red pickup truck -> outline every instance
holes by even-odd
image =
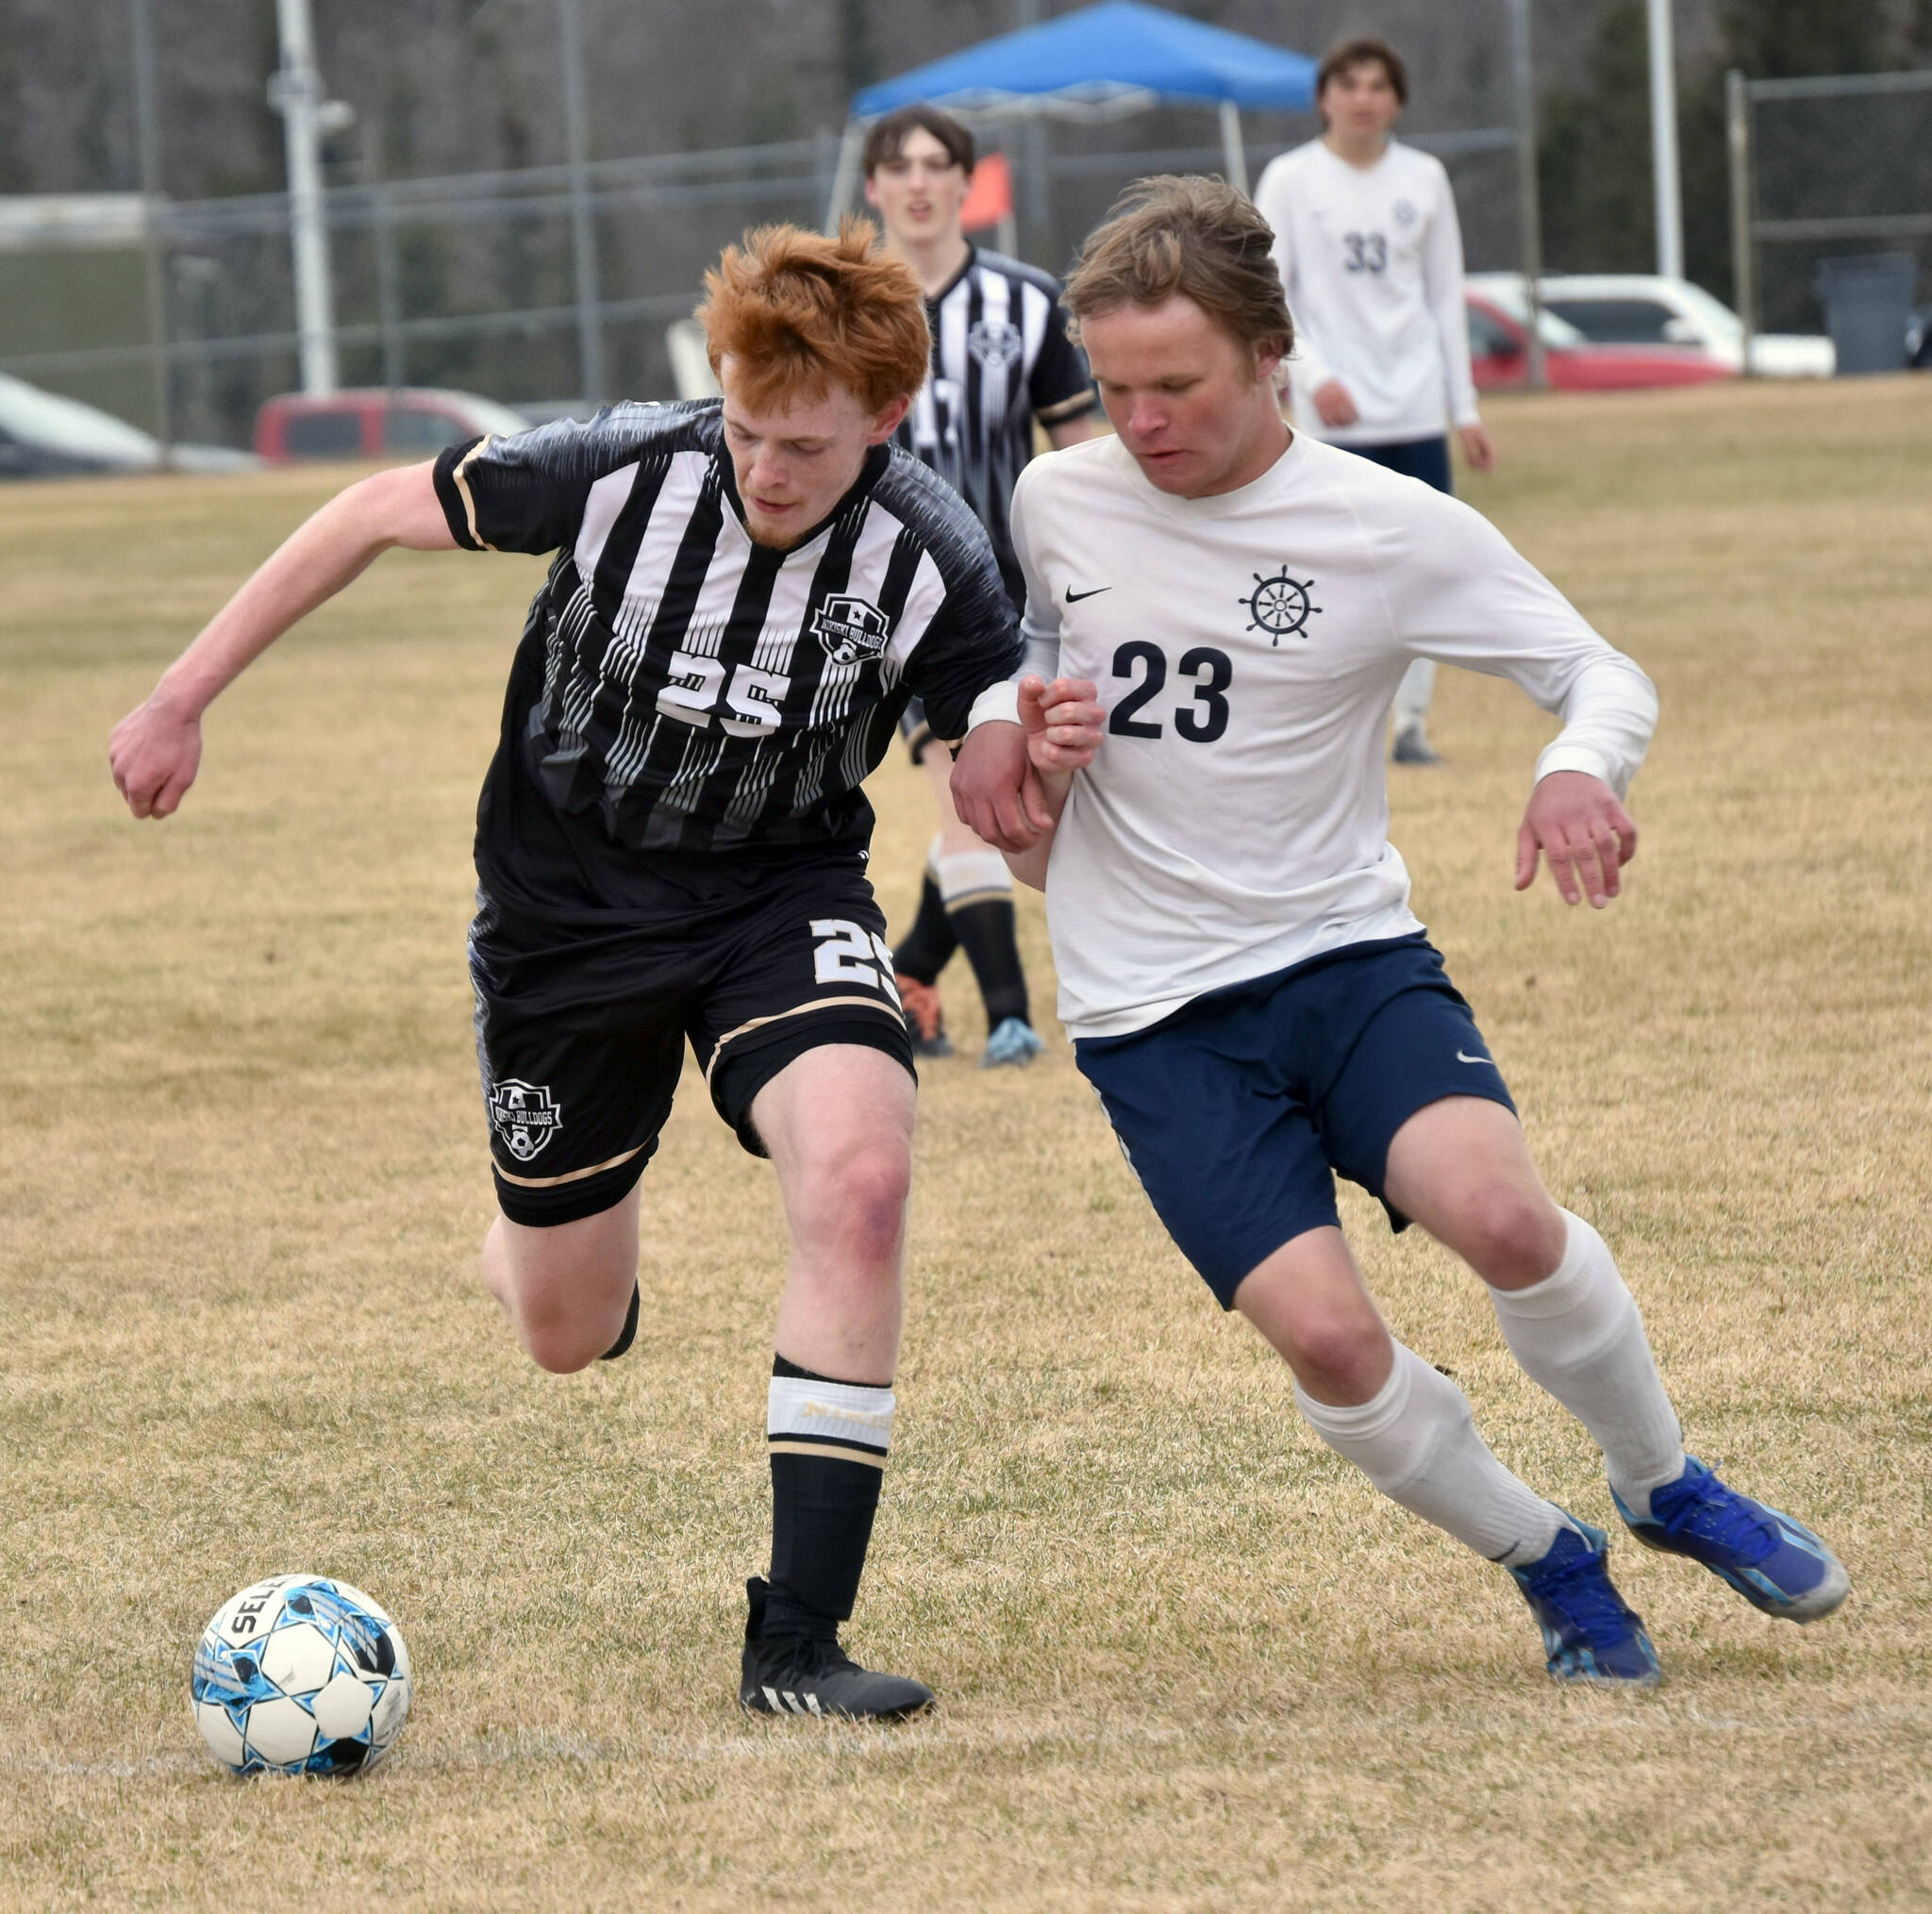
[[[325,395],[291,393],[270,399],[258,411],[254,442],[257,454],[266,460],[419,458],[484,433],[507,435],[529,429],[530,422],[508,407],[479,395],[449,389],[408,388],[350,389]]]

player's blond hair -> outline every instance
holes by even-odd
[[[1063,291],[1074,337],[1083,319],[1127,305],[1158,306],[1177,293],[1193,301],[1244,346],[1278,344],[1284,357],[1292,348],[1293,327],[1273,251],[1274,234],[1250,200],[1217,177],[1161,175],[1132,182],[1084,244]]]
[[[871,224],[848,216],[835,238],[782,225],[748,231],[741,245],[729,246],[705,278],[707,297],[695,314],[707,333],[708,360],[715,374],[726,355],[734,359],[734,386],[748,404],[760,408],[822,399],[833,382],[848,388],[871,412],[916,392],[927,374],[930,348],[923,291],[908,266],[880,251]]]

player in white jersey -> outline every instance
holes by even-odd
[[[1452,488],[1447,426],[1453,422],[1464,457],[1479,472],[1491,469],[1494,450],[1478,419],[1463,301],[1463,262],[1458,223],[1447,175],[1436,158],[1391,140],[1391,129],[1408,100],[1407,70],[1393,48],[1375,37],[1343,40],[1324,57],[1317,75],[1317,104],[1324,122],[1324,136],[1271,161],[1257,185],[1255,201],[1275,234],[1275,254],[1296,329],[1297,351],[1289,368],[1294,417],[1300,428],[1448,492]],[[1435,661],[1420,657],[1411,664],[1394,701],[1394,757],[1398,762],[1435,762],[1424,726],[1434,687]]]
[[[894,438],[960,493],[986,526],[1017,610],[1024,589],[1007,526],[1011,486],[1033,454],[1036,422],[1057,448],[1091,437],[1097,406],[1084,358],[1068,338],[1058,281],[1029,265],[975,247],[960,223],[977,156],[973,134],[961,123],[927,104],[915,104],[881,118],[868,131],[863,155],[866,197],[884,225],[886,247],[910,266],[925,295],[932,347],[929,374]],[[910,755],[926,772],[938,813],[914,924],[895,943],[896,974],[915,1051],[922,1057],[951,1055],[936,981],[957,949],[964,948],[985,1006],[988,1035],[982,1065],[1024,1065],[1040,1053],[1017,940],[1011,879],[1003,859],[958,821],[947,793],[952,763],[915,698],[901,720]]]
[[[960,813],[1010,854],[1017,875],[1043,887],[1074,1052],[1163,1222],[1224,1306],[1244,1313],[1291,1365],[1297,1403],[1321,1437],[1393,1499],[1510,1570],[1542,1628],[1549,1673],[1560,1680],[1654,1683],[1659,1668],[1646,1633],[1607,1579],[1606,1534],[1539,1496],[1492,1456],[1456,1382],[1390,1337],[1341,1235],[1332,1183],[1337,1170],[1462,1257],[1487,1284],[1505,1338],[1524,1371],[1582,1420],[1603,1448],[1616,1511],[1643,1542],[1702,1561],[1765,1612],[1803,1623],[1830,1612],[1849,1591],[1844,1571],[1808,1528],[1730,1490],[1686,1452],[1636,1305],[1596,1230],[1552,1201],[1534,1170],[1498,1065],[1408,906],[1408,877],[1391,844],[1379,736],[1390,698],[1409,660],[1425,656],[1511,677],[1564,724],[1543,754],[1519,835],[1518,889],[1546,853],[1565,901],[1608,904],[1636,840],[1620,797],[1645,753],[1657,708],[1651,685],[1483,520],[1452,499],[1288,429],[1274,405],[1272,378],[1293,337],[1264,222],[1218,180],[1142,181],[1086,245],[1067,294],[1117,436],[1036,462],[1015,491],[1014,526],[1026,579],[1030,676],[981,694],[955,777]],[[1010,723],[1025,727],[1031,771],[1013,774]]]

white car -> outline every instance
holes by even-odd
[[[1545,275],[1538,283],[1543,306],[1595,342],[1689,346],[1704,350],[1737,373],[1744,370],[1744,332],[1740,319],[1715,297],[1690,282],[1657,275],[1620,274],[1580,275]],[[1750,341],[1750,372],[1764,377],[1827,377],[1836,371],[1835,349],[1824,335],[1755,334]],[[1519,274],[1471,275],[1469,282],[1474,289],[1508,287],[1520,301],[1524,280]]]
[[[164,462],[161,443],[145,431],[98,408],[0,373],[0,479],[159,470]],[[225,447],[178,443],[169,448],[166,462],[180,471],[226,472],[257,469],[261,462],[251,455]]]

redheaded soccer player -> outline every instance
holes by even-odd
[[[1323,1440],[1394,1500],[1509,1570],[1541,1626],[1549,1673],[1559,1680],[1652,1684],[1660,1671],[1648,1637],[1607,1577],[1606,1534],[1539,1496],[1490,1452],[1456,1383],[1390,1336],[1339,1228],[1334,1172],[1376,1194],[1397,1230],[1416,1222],[1483,1278],[1507,1344],[1526,1373],[1581,1420],[1604,1451],[1615,1510],[1641,1542],[1703,1562],[1765,1613],[1805,1623],[1832,1612],[1849,1591],[1845,1571],[1809,1528],[1733,1490],[1686,1452],[1636,1305],[1601,1237],[1550,1198],[1533,1166],[1499,1067],[1408,906],[1407,874],[1391,844],[1380,740],[1390,699],[1410,659],[1424,656],[1510,677],[1563,724],[1542,755],[1517,843],[1519,890],[1545,854],[1565,901],[1608,905],[1637,835],[1621,801],[1656,720],[1653,687],[1479,516],[1451,499],[1287,428],[1274,405],[1274,374],[1292,338],[1267,226],[1250,204],[1217,180],[1144,180],[1088,241],[1067,293],[1117,436],[1036,462],[1017,488],[1013,524],[1027,580],[1028,676],[981,696],[956,770],[958,807],[1045,892],[1065,1023],[1133,1167],[1166,1226],[1223,1305],[1242,1311],[1290,1364],[1298,1406]],[[999,740],[1019,720],[1032,768],[1016,780]]]
[[[983,527],[958,497],[890,441],[925,374],[929,341],[918,283],[855,222],[837,240],[772,226],[724,253],[701,312],[724,399],[686,406],[626,405],[508,439],[485,438],[352,486],[298,529],[215,617],[110,740],[112,774],[136,818],[170,816],[197,774],[203,711],[249,662],[387,549],[557,554],[525,624],[477,817],[478,908],[469,946],[499,1215],[483,1244],[483,1277],[541,1367],[572,1372],[625,1348],[638,1323],[639,1183],[668,1114],[688,1040],[720,1114],[753,1154],[772,1158],[792,1238],[767,1401],[774,1533],[769,1577],[751,1580],[740,1704],[754,1712],[897,1717],[932,1699],[920,1682],[860,1669],[840,1648],[868,1549],[892,1425],[915,1079],[884,925],[864,873],[872,814],[860,789],[916,694],[941,738],[960,735],[974,696],[1018,662],[1013,613]]]
[[[933,107],[915,104],[881,118],[869,129],[863,151],[866,197],[883,223],[887,249],[905,259],[922,283],[933,342],[931,369],[896,436],[899,442],[958,491],[986,525],[1017,610],[1025,589],[1007,527],[1013,482],[1033,455],[1036,420],[1056,448],[1091,437],[1098,409],[1085,358],[1068,338],[1058,282],[1032,266],[976,247],[962,231],[961,213],[974,170],[977,150],[969,128]],[[1041,1051],[1016,938],[1012,881],[1003,858],[958,821],[948,793],[952,763],[915,700],[901,722],[911,756],[926,772],[939,815],[914,924],[896,948],[898,978],[917,1055],[949,1056],[936,979],[958,947],[965,950],[985,1004],[988,1034],[982,1066],[1025,1065]]]
[[[1446,172],[1437,158],[1391,138],[1409,93],[1405,64],[1388,42],[1366,36],[1341,41],[1325,55],[1316,75],[1323,136],[1272,160],[1256,185],[1255,203],[1274,231],[1275,256],[1297,332],[1297,352],[1289,368],[1296,422],[1309,433],[1448,492],[1453,488],[1447,432],[1451,422],[1471,469],[1488,472],[1495,454],[1477,415],[1464,305],[1463,257],[1457,211]],[[1421,764],[1437,761],[1425,731],[1436,663],[1418,657],[1410,665],[1392,701],[1395,761]]]

